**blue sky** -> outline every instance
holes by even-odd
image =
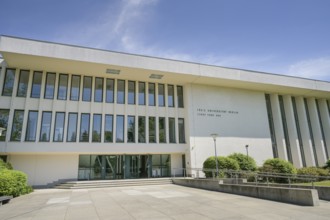
[[[104,49],[208,64],[304,77],[322,80],[330,81],[330,0],[65,0],[1,0],[0,27],[0,34]]]

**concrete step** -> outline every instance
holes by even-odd
[[[171,178],[156,178],[152,179],[135,179],[115,180],[109,180],[89,181],[70,181],[62,183],[56,186],[55,187],[55,188],[62,189],[74,189],[95,188],[101,188],[112,187],[133,186],[154,185],[172,184],[173,183]]]

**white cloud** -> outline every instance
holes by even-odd
[[[330,81],[330,57],[323,57],[321,58],[305,60],[298,62],[289,66],[288,70],[288,74],[290,75],[313,79],[324,80]]]

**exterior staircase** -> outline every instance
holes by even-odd
[[[115,187],[134,186],[156,185],[172,184],[173,182],[171,178],[151,178],[147,179],[135,179],[113,180],[104,180],[82,181],[70,181],[59,184],[55,186],[55,188],[60,189],[78,189],[99,188]]]

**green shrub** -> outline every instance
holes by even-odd
[[[297,169],[297,174],[300,175],[306,175],[321,176],[325,176],[329,175],[329,171],[328,170],[317,167],[305,167],[303,168]]]
[[[221,171],[220,176],[224,176],[224,174],[223,170],[237,170],[239,169],[239,165],[237,161],[233,159],[227,157],[223,157],[219,156],[218,158],[217,156],[218,166],[219,170]],[[207,178],[208,177],[212,177],[212,171],[208,171],[208,169],[216,170],[216,164],[215,157],[213,156],[211,156],[204,161],[203,166],[203,170]]]
[[[0,196],[5,195],[11,195],[15,197],[28,193],[32,191],[31,187],[27,185],[27,178],[26,174],[20,171],[14,170],[2,169],[0,172]]]
[[[330,169],[330,159],[328,159],[324,167],[325,168]]]
[[[227,157],[236,160],[238,162],[240,170],[244,170],[255,171],[257,168],[257,166],[255,161],[252,157],[245,155],[241,153],[234,153],[230,155]]]
[[[8,162],[4,162],[1,158],[0,160],[0,170],[5,169],[6,169],[12,170],[13,169],[11,164]]]
[[[273,158],[275,159],[269,159],[265,161],[263,165],[260,169],[260,172],[274,173],[283,174],[296,174],[297,172],[296,168],[293,165],[293,164],[285,160],[284,160],[277,158]],[[285,178],[269,178],[269,181],[272,181],[280,183],[287,183],[289,179]]]

